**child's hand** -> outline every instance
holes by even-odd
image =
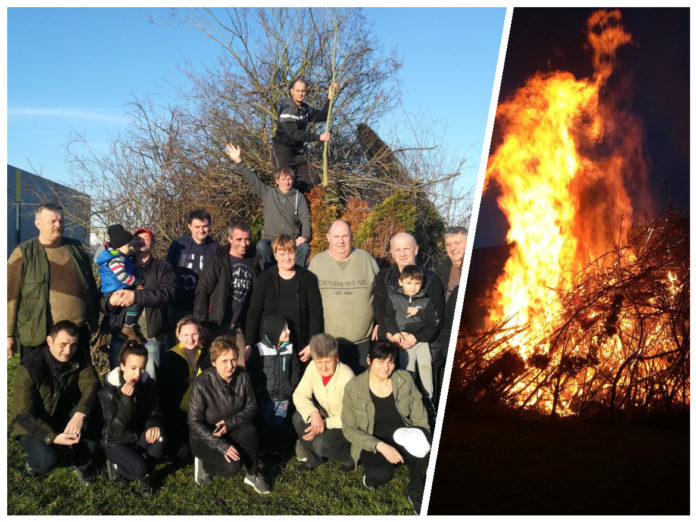
[[[417,314],[420,308],[412,306],[406,309],[406,317],[411,317]]]

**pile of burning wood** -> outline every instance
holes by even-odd
[[[452,379],[466,399],[479,404],[501,403],[516,408],[525,408],[555,415],[589,415],[601,412],[637,414],[684,409],[689,407],[689,251],[688,220],[670,213],[662,216],[632,235],[629,240],[595,259],[575,275],[573,289],[556,290],[563,304],[563,314],[540,336],[532,336],[526,325],[513,326],[509,318],[482,330],[468,332],[464,326],[459,335]],[[522,345],[533,350],[519,350]]]

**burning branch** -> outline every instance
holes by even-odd
[[[589,414],[603,408],[613,414],[618,410],[633,413],[689,407],[689,250],[688,223],[676,215],[666,214],[637,232],[624,245],[618,245],[590,262],[573,277],[574,285],[571,289],[555,290],[562,308],[562,320],[541,335],[535,334],[529,323],[516,326],[509,316],[483,332],[463,334],[458,343],[458,365],[456,378],[465,395],[474,402],[498,401],[513,407],[529,407],[554,415]],[[526,357],[520,354],[520,345],[533,348]]]

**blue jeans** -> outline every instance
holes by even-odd
[[[261,269],[266,270],[275,264],[276,262],[271,246],[271,240],[265,239],[261,239],[256,244],[256,251],[261,257]],[[310,247],[309,242],[304,242],[297,247],[296,252],[296,259],[295,264],[304,268],[310,253]]]
[[[160,364],[160,355],[162,347],[162,341],[159,339],[151,339],[146,342],[145,346],[148,352],[148,358],[146,366],[146,370],[152,379],[156,380],[156,371]],[[110,368],[112,369],[119,365],[119,355],[124,342],[124,340],[115,335],[112,335],[110,349],[109,358]]]

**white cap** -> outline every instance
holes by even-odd
[[[426,456],[430,450],[430,444],[422,430],[412,427],[408,428],[405,427],[395,430],[393,437],[395,442],[403,447],[412,455],[418,458],[421,458]]]

